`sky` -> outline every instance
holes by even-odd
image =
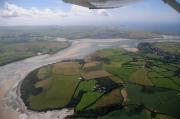
[[[180,13],[178,13],[168,5],[164,3],[160,0],[143,0],[140,2],[119,8],[114,9],[110,9],[90,10],[90,9],[75,5],[65,3],[61,0],[0,0],[0,26],[23,25],[79,25],[99,25],[129,23],[144,23],[148,24],[153,23],[175,23],[180,24]]]

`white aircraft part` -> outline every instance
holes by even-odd
[[[127,5],[135,2],[141,1],[143,0],[62,0],[65,2],[78,5],[86,7],[93,9],[110,8],[115,8]]]
[[[143,1],[141,0],[88,0],[91,5],[92,3],[92,5],[97,7],[98,8],[104,8],[102,7],[107,8],[113,8],[120,7],[133,3],[140,1]]]
[[[91,9],[102,9],[115,8],[125,6],[129,4],[130,4],[140,1],[144,1],[142,0],[62,0],[65,2],[78,5],[90,8]],[[176,0],[161,0],[168,4],[178,12],[180,13],[180,3]]]

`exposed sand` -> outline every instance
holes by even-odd
[[[57,38],[53,40],[57,41],[67,41],[67,39],[65,38]]]
[[[49,55],[47,54],[39,56],[32,57],[27,59],[16,62],[0,67],[0,102],[3,106],[1,106],[0,113],[1,117],[0,119],[18,119],[16,118],[25,119],[55,119],[57,118],[62,119],[68,115],[72,115],[74,110],[65,109],[61,110],[55,111],[42,112],[42,113],[31,111],[26,109],[26,107],[20,97],[20,86],[22,81],[28,73],[29,73],[35,69],[43,66],[49,64],[55,63],[63,60],[70,59],[75,59],[79,58],[80,59],[90,54],[99,49],[108,48],[118,46],[120,46],[121,42],[126,40],[122,39],[108,39],[104,40],[100,39],[89,39],[85,40],[81,39],[81,40],[72,41],[72,46],[61,51],[53,55]],[[4,107],[6,104],[7,108]]]
[[[138,52],[138,49],[136,48],[123,48],[126,50],[130,52]]]
[[[15,82],[15,80],[9,80],[11,79],[7,80],[3,80],[0,85],[0,98],[4,97],[6,94],[14,84]]]
[[[62,119],[68,115],[72,115],[73,113],[73,108],[72,110],[66,109],[55,111],[42,112],[42,113],[32,111],[28,110],[22,101],[20,97],[20,86],[22,81],[28,73],[42,66],[58,62],[63,60],[72,59],[81,59],[99,49],[109,48],[114,47],[121,47],[124,45],[126,45],[130,44],[132,49],[133,45],[135,47],[138,42],[140,42],[139,40],[121,39],[78,39],[80,40],[72,41],[72,46],[61,51],[53,55],[47,55],[49,54],[38,56],[37,56],[23,60],[16,62],[0,67],[0,115],[0,119],[19,119],[17,118],[24,119],[55,119],[57,118]],[[123,89],[121,92],[124,98],[124,102],[128,100],[127,96],[127,92]]]
[[[19,119],[20,117],[20,112],[18,112],[10,108],[6,107],[4,107],[4,106],[0,104],[0,119]]]

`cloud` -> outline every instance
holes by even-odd
[[[14,5],[6,3],[5,4],[3,8],[0,13],[0,16],[3,17],[7,18],[11,17],[26,16],[28,15],[28,11],[20,7],[18,7]]]
[[[71,10],[70,11],[71,15],[80,16],[88,16],[93,15],[93,14],[92,10],[91,10],[87,8],[75,5],[72,5]]]
[[[26,9],[22,7],[12,4],[6,2],[3,8],[3,9],[0,10],[0,17],[4,18],[8,18],[23,17],[63,17],[80,16],[91,16],[95,15],[98,16],[96,15],[102,16],[100,15],[105,16],[109,16],[109,15],[106,10],[94,10],[94,11],[87,8],[75,5],[72,5],[71,9],[70,10],[70,11],[65,12],[60,10],[56,11],[54,11],[50,9],[47,8],[42,10],[35,8]]]
[[[3,9],[0,10],[0,17],[5,18],[23,17],[38,17],[36,16],[41,17],[51,17],[55,16],[64,17],[67,15],[63,12],[59,11],[53,11],[50,9],[38,10],[40,9],[35,8],[27,9],[20,7],[19,6],[7,3],[6,2],[3,8]]]
[[[102,9],[97,11],[98,15],[105,16],[110,16],[110,13],[106,10]]]
[[[120,8],[109,10],[109,11],[112,15],[116,17],[116,20],[124,22],[128,22],[137,23],[135,22],[141,23],[139,22],[146,23],[153,22],[160,23],[177,22],[179,22],[180,16],[180,14],[175,11],[176,10],[170,9],[157,9],[153,10],[151,5],[151,7],[150,8],[147,4],[146,7],[142,8],[142,6],[137,7],[133,6],[127,6]]]
[[[163,10],[158,10],[155,12],[150,8],[145,8],[129,6],[124,7],[116,9],[108,9],[94,10],[79,6],[75,5],[71,5],[69,10],[65,10],[59,9],[53,10],[48,8],[44,9],[36,8],[34,7],[30,8],[26,8],[13,4],[12,4],[6,2],[3,7],[0,8],[0,25],[87,25],[96,24],[94,25],[100,24],[104,25],[109,24],[117,24],[125,22],[137,23],[144,22],[142,23],[157,22],[179,22],[180,17],[179,13],[178,15],[174,10],[165,11]]]
[[[103,22],[101,21],[108,20],[109,14],[106,10],[91,10],[87,8],[75,5],[71,5],[71,7],[68,11],[64,11],[60,9],[53,10],[48,8],[44,9],[34,8],[36,7],[29,8],[25,8],[12,4],[6,2],[0,11],[0,25],[82,25],[98,23],[98,22],[101,23]],[[104,19],[104,17],[107,17],[107,19]]]

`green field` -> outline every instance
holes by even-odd
[[[147,86],[153,86],[153,85],[147,74],[148,72],[148,70],[146,69],[139,69],[139,70],[132,74],[131,78],[132,82],[142,85]]]
[[[76,111],[81,111],[87,108],[89,107],[87,106],[90,106],[98,100],[98,98],[102,96],[104,94],[99,92],[95,92],[89,91],[91,92],[88,92],[84,94],[83,95],[80,101],[76,107],[75,108]]]
[[[177,75],[176,77],[176,72],[178,69],[176,66],[176,65],[169,64],[171,65],[164,64],[163,62],[160,63],[159,61],[158,63],[154,61],[154,63],[151,59],[152,66],[153,65],[151,69],[150,69],[148,73],[148,77],[150,78],[152,82],[155,86],[160,87],[167,88],[175,90],[180,91],[180,85],[178,84],[180,80],[178,79],[180,79]]]
[[[66,106],[70,101],[73,95],[75,89],[79,82],[79,76],[68,76],[58,75],[54,75],[52,80],[50,81],[50,85],[47,91],[41,93],[41,94],[34,96],[33,95],[29,97],[30,107],[35,110],[40,110],[52,108],[62,108]]]
[[[179,86],[180,86],[180,77],[177,76],[172,78],[171,77],[172,81],[175,81],[173,82]]]
[[[53,69],[58,67],[60,63],[56,63],[58,64],[50,65],[46,66],[39,69],[35,72],[33,72],[30,74],[29,75],[30,77],[26,79],[23,85],[24,89],[25,92],[21,94],[25,96],[25,101],[29,107],[30,109],[37,110],[41,110],[62,108],[68,105],[73,97],[75,90],[78,85],[80,81],[80,74],[68,75],[62,75],[56,74]],[[73,65],[71,64],[73,63],[67,63],[66,70],[67,68],[67,67],[71,69]],[[27,89],[26,90],[26,86],[31,86],[31,88]],[[73,64],[79,64],[78,62],[74,62]],[[75,67],[78,69],[79,71],[79,67]],[[65,64],[63,63],[62,63],[63,65]]]
[[[175,119],[175,118],[167,115],[159,114],[154,118],[152,119]]]
[[[81,91],[86,92],[91,91],[97,82],[96,80],[90,80],[86,81],[82,81],[76,90],[75,95],[74,93],[74,98],[77,98],[80,92],[83,92]]]
[[[26,105],[31,109],[42,111],[52,109],[59,109],[65,107],[69,107],[74,108],[75,112],[74,116],[67,117],[67,119],[88,119],[86,118],[95,119],[116,119],[120,118],[125,119],[179,119],[180,106],[180,66],[179,61],[175,62],[178,58],[168,53],[165,55],[170,55],[168,61],[161,50],[160,54],[152,52],[150,53],[144,53],[141,51],[137,53],[128,52],[121,49],[106,49],[104,50],[100,50],[80,61],[65,61],[43,67],[34,72],[26,77],[22,90],[22,97]],[[155,43],[150,44],[156,48]],[[167,51],[172,53],[172,51]]]
[[[173,81],[167,78],[153,78],[151,79],[154,85],[158,87],[162,87],[172,89],[179,91],[180,91],[180,86],[176,85]]]
[[[115,89],[108,93],[104,95],[92,105],[87,109],[97,109],[110,106],[115,105],[121,104],[123,102],[123,98],[121,93],[121,89],[120,88],[118,89],[119,88]]]
[[[178,54],[180,54],[180,49],[179,51],[180,47],[180,43],[178,42],[179,43],[175,42],[166,42],[162,43],[164,42],[158,43],[159,42],[155,43],[154,47],[156,47],[166,52]]]
[[[146,110],[139,110],[135,109],[138,107],[134,106],[130,106],[126,107],[126,109],[120,110],[118,110],[111,112],[108,114],[104,116],[97,118],[100,119],[116,119],[120,118],[125,119],[151,119],[150,113]]]
[[[180,118],[179,112],[180,108],[180,107],[176,105],[180,105],[180,97],[178,96],[176,91],[168,90],[167,89],[155,88],[149,89],[150,91],[149,93],[145,92],[142,91],[143,86],[139,86],[134,84],[127,84],[127,90],[129,99],[129,103],[132,104],[142,104],[146,106],[148,108],[152,110],[156,110],[158,112],[164,113],[168,115],[171,115],[177,118],[177,119]]]
[[[15,42],[17,41],[5,42],[0,40],[0,65],[4,65],[10,63],[14,61],[16,61],[30,57],[35,56],[41,54],[52,54],[56,52],[69,46],[70,44],[67,42],[48,41],[21,41]]]

